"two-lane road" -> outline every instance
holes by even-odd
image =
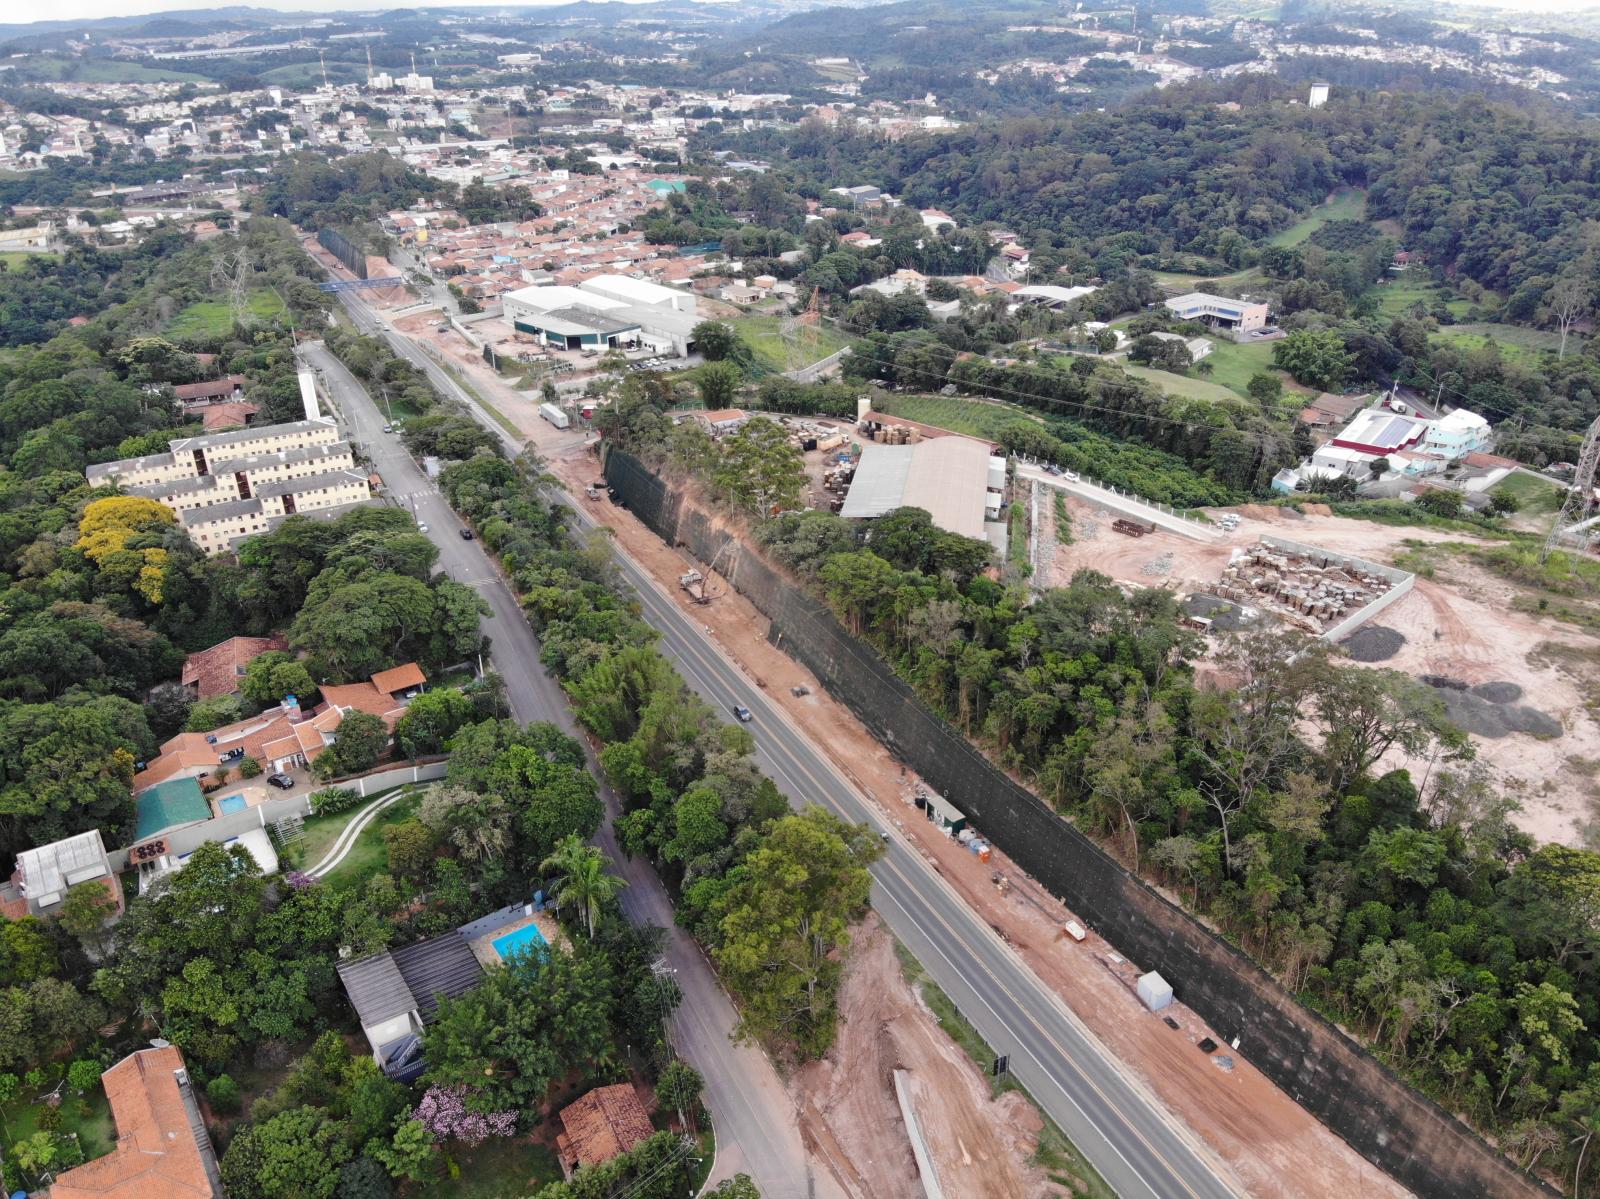
[[[738,1016],[695,942],[674,924],[671,903],[654,871],[644,862],[623,857],[608,822],[596,839],[628,884],[620,896],[625,914],[636,923],[648,922],[667,930],[664,960],[684,994],[670,1025],[675,1046],[706,1080],[705,1101],[712,1114],[719,1146],[712,1183],[741,1171],[750,1174],[768,1199],[825,1199],[837,1193],[829,1176],[812,1177],[792,1101],[769,1061],[759,1049],[730,1041]],[[492,661],[506,681],[509,706],[519,721],[550,721],[584,743],[597,777],[604,778],[561,690],[539,663],[539,646],[517,602],[478,541],[461,539],[458,520],[441,494],[393,435],[383,433],[385,419],[360,383],[335,356],[318,344],[302,348],[337,406],[351,440],[361,446],[384,479],[389,497],[414,512],[441,553],[439,564],[453,579],[475,587],[493,610],[481,626],[491,640]],[[603,787],[608,810],[614,818],[621,807],[615,792]]]

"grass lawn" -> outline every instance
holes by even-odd
[[[0,253],[0,270],[7,270],[20,268],[29,257],[39,257],[51,260],[59,260],[61,256],[60,252],[40,251],[6,251]]]
[[[115,1148],[114,1127],[104,1089],[97,1085],[82,1097],[67,1094],[61,1105],[62,1118],[59,1130],[62,1134],[76,1133],[86,1160],[109,1153]],[[44,1105],[17,1101],[0,1110],[8,1136],[7,1147],[32,1135],[38,1129],[38,1119]],[[77,1110],[80,1100],[88,1105],[88,1115],[79,1116]]]
[[[1244,288],[1259,288],[1264,285],[1265,278],[1258,268],[1252,267],[1229,274],[1217,276],[1208,276],[1158,271],[1152,272],[1153,277],[1160,286],[1185,292],[1190,291],[1216,292],[1223,289]]]
[[[258,77],[266,83],[282,86],[310,88],[322,84],[323,70],[317,61],[276,67],[258,73]],[[326,67],[327,78],[334,84],[357,83],[365,79],[365,66],[329,61]]]
[[[1302,220],[1276,234],[1270,239],[1269,244],[1280,247],[1291,247],[1300,245],[1327,223],[1334,220],[1363,220],[1366,212],[1366,193],[1358,188],[1344,188],[1334,193],[1323,203],[1310,210]]]
[[[780,331],[783,318],[776,316],[744,316],[731,321],[738,335],[752,350],[759,365],[770,373],[783,371],[789,368],[788,362],[789,348],[782,338]],[[815,356],[808,355],[811,361],[819,360],[852,343],[853,339],[824,324],[815,329]]]
[[[1434,283],[1421,278],[1411,280],[1403,277],[1380,286],[1377,290],[1379,315],[1386,320],[1403,314],[1419,303],[1430,309],[1442,301],[1447,309],[1456,316],[1465,316],[1472,304],[1463,299],[1452,297],[1447,299],[1444,291]]]
[[[1550,514],[1559,510],[1565,490],[1555,483],[1531,472],[1519,470],[1509,475],[1492,489],[1491,494],[1505,493],[1519,501],[1521,514]]]
[[[982,400],[947,396],[891,394],[874,398],[874,407],[886,413],[970,436],[997,441],[1005,429],[1021,424],[1036,425],[1037,421],[1017,408]]]
[[[388,853],[382,837],[382,830],[412,817],[420,803],[420,794],[411,794],[397,801],[369,823],[357,838],[344,859],[334,870],[323,876],[322,881],[336,890],[350,890],[359,888],[375,875],[390,872]]]
[[[1469,350],[1481,348],[1492,338],[1505,358],[1524,362],[1531,365],[1537,363],[1545,351],[1558,352],[1562,341],[1558,332],[1499,323],[1479,322],[1443,327],[1436,336],[1437,340],[1448,342]],[[1584,339],[1578,334],[1570,334],[1567,340],[1567,354],[1580,350]]]
[[[1170,396],[1234,404],[1240,402],[1242,396],[1227,387],[1199,376],[1192,377],[1161,370],[1132,365],[1124,365],[1123,369],[1130,375],[1152,383]]]
[[[1223,337],[1213,337],[1213,351],[1203,360],[1212,366],[1210,381],[1227,388],[1243,397],[1248,397],[1247,384],[1253,375],[1262,373],[1278,377],[1284,383],[1286,390],[1299,389],[1285,374],[1273,366],[1273,342],[1253,342],[1240,344]]]
[[[514,1139],[493,1138],[475,1150],[461,1150],[453,1155],[458,1175],[430,1183],[407,1186],[399,1193],[410,1199],[522,1199],[563,1176],[556,1154],[548,1146],[524,1138]]]
[[[1074,1199],[1113,1199],[1115,1194],[1059,1128],[1041,1112],[1044,1124],[1035,1153],[1035,1162]],[[987,1072],[996,1055],[981,1035],[961,1014],[953,1002],[926,974],[914,955],[897,940],[894,945],[905,978],[928,1006],[943,1030],[955,1040],[978,1066]],[[1009,1073],[990,1083],[995,1094],[1014,1089],[1027,1093]]]
[[[226,335],[232,331],[232,317],[230,305],[225,301],[203,301],[190,305],[175,315],[164,330],[172,336],[215,337]],[[255,289],[250,296],[247,310],[261,321],[273,319],[285,311],[282,303],[271,289]]]
[[[375,792],[352,808],[340,813],[321,816],[307,816],[304,823],[302,838],[297,843],[298,866],[315,865],[324,857],[346,827],[371,803],[391,793],[392,788],[381,792]]]
[[[28,77],[89,83],[193,82],[199,84],[211,82],[206,76],[165,67],[152,67],[136,63],[101,59],[77,60],[51,59],[38,59],[27,66]]]

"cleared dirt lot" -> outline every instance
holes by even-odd
[[[808,1147],[829,1166],[851,1199],[924,1194],[894,1089],[894,1070],[908,1072],[915,1112],[946,1196],[979,1199],[1028,1199],[1065,1194],[1030,1162],[1042,1123],[1036,1111],[1020,1093],[1010,1092],[991,1099],[989,1082],[960,1046],[938,1026],[935,1016],[903,977],[889,933],[870,915],[857,930],[840,998],[841,1028],[838,1044],[822,1060],[805,1065],[791,1082]]]

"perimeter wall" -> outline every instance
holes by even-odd
[[[622,502],[670,545],[682,545],[703,563],[712,563],[770,619],[770,639],[802,664],[900,759],[964,811],[989,839],[1140,967],[1160,971],[1179,997],[1273,1081],[1374,1164],[1426,1199],[1526,1199],[1557,1194],[1504,1159],[1473,1132],[1398,1078],[1326,1020],[1301,1005],[1265,971],[1115,862],[1038,798],[997,769],[960,734],[931,712],[870,646],[850,635],[823,606],[744,543],[728,548],[731,539],[631,456],[612,451],[604,466],[614,499]]]

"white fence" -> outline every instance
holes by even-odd
[[[261,828],[287,817],[303,817],[309,814],[309,795],[302,795],[272,800],[162,834],[170,854],[181,856],[192,852],[204,843],[226,841],[254,828]],[[330,781],[323,786],[354,789],[363,796],[398,786],[439,780],[444,777],[448,763],[444,758],[415,764],[387,768],[349,779]],[[129,848],[110,851],[108,857],[114,870],[120,871],[127,868]]]
[[[1168,505],[1147,499],[1114,486],[1084,478],[1076,482],[1043,471],[1041,465],[1028,457],[1021,460],[1040,472],[1029,475],[1039,481],[1137,519],[1147,520],[1169,531],[1201,541],[1214,541],[1222,537],[1222,530],[1209,522],[1181,512]]]

